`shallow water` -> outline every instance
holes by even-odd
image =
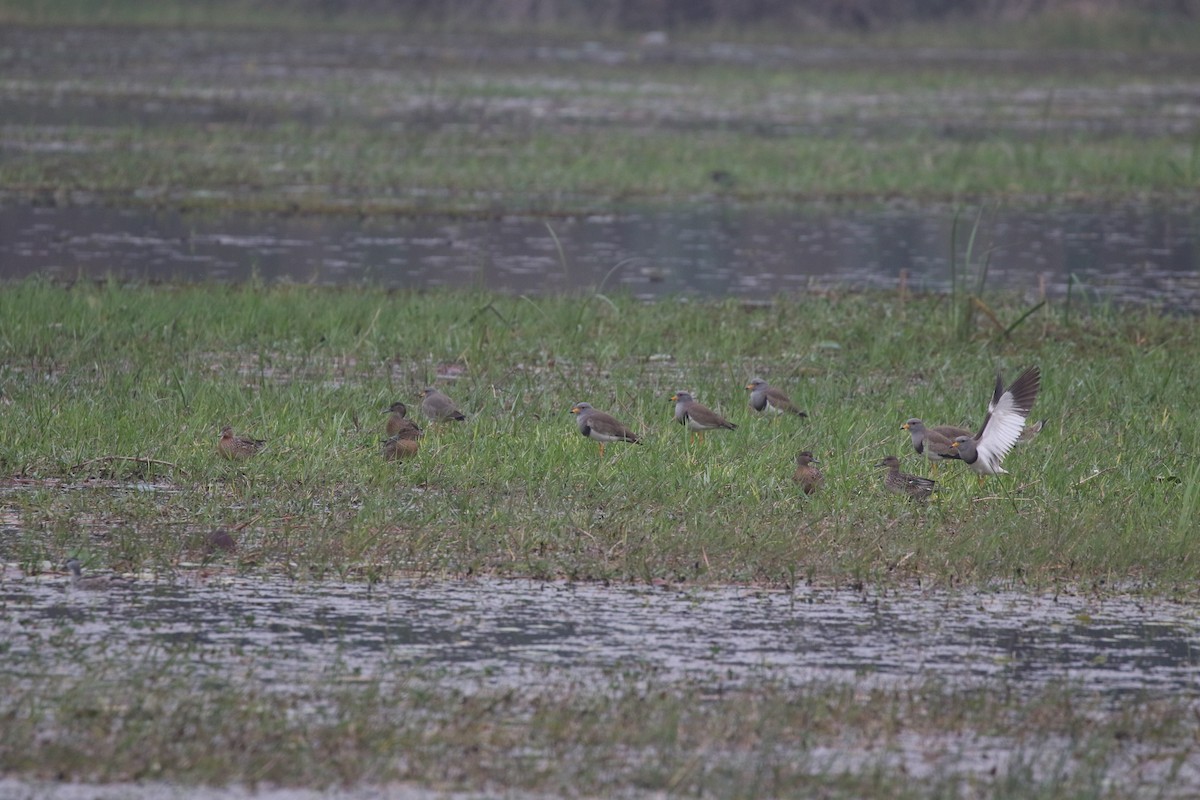
[[[68,279],[105,276],[154,281],[244,281],[256,274],[266,281],[310,282],[325,285],[367,284],[412,289],[455,285],[526,294],[582,290],[623,291],[644,299],[681,295],[761,298],[818,287],[895,288],[904,272],[912,289],[946,290],[950,285],[950,244],[956,217],[950,209],[875,208],[780,211],[719,206],[559,220],[508,218],[490,220],[301,218],[186,215],[86,206],[46,208],[0,207],[0,280],[40,273]],[[1037,211],[1003,211],[986,216],[976,246],[976,261],[991,253],[986,287],[1024,294],[1030,299],[1066,297],[1070,283],[1074,297],[1159,306],[1173,310],[1200,311],[1200,221],[1190,210],[1119,206]],[[959,264],[974,216],[959,218]],[[554,236],[562,243],[566,264],[560,258]]]
[[[379,129],[460,130],[485,120],[523,132],[544,129],[751,130],[758,136],[815,135],[864,144],[917,132],[970,141],[997,135],[1042,138],[1050,130],[1113,137],[1177,136],[1180,152],[1190,153],[1198,120],[1196,54],[1082,51],[905,49],[713,42],[580,41],[515,34],[143,29],[0,27],[6,71],[0,82],[0,119],[25,133],[0,140],[0,151],[20,160],[27,152],[84,147],[61,130],[79,128],[105,139],[112,126],[217,125],[253,130],[330,121]],[[40,273],[67,278],[109,276],[159,281],[243,281],[250,277],[339,285],[363,283],[393,287],[474,286],[517,294],[618,289],[646,299],[677,295],[767,297],[817,286],[895,287],[904,271],[914,288],[947,289],[954,210],[943,205],[907,206],[799,204],[781,211],[741,207],[727,195],[737,188],[738,164],[696,165],[720,175],[692,206],[553,220],[563,257],[543,219],[512,217],[480,219],[181,214],[94,206],[81,191],[78,205],[35,207],[20,193],[0,199],[0,281]],[[985,213],[975,256],[991,253],[988,287],[1061,299],[1074,279],[1078,294],[1194,312],[1200,308],[1200,223],[1195,208],[1128,203]],[[764,101],[756,91],[716,91],[701,99],[678,76],[692,65],[729,65],[754,82],[757,66],[853,75],[865,66],[896,75],[961,71],[1001,78],[990,90],[964,91],[951,79],[915,93],[851,80],[838,91],[774,87]],[[221,183],[214,187],[143,187],[133,202],[168,202],[172,191],[231,198],[251,188]],[[438,206],[437,186],[424,186],[412,198],[391,186],[382,197]],[[358,202],[367,198],[316,185],[275,188]],[[976,208],[967,208],[960,222],[960,257]],[[574,197],[567,206],[586,209],[592,201]],[[1080,85],[1079,74],[1112,78]]]
[[[1195,608],[1119,597],[1042,596],[1011,592],[862,594],[857,592],[798,589],[795,593],[728,588],[687,591],[523,581],[397,581],[381,584],[296,583],[277,578],[201,577],[199,572],[100,590],[81,589],[61,575],[27,578],[11,567],[0,587],[0,627],[8,664],[53,671],[78,669],[91,658],[136,660],[149,653],[177,655],[215,675],[245,675],[281,691],[304,685],[318,672],[355,680],[431,670],[462,686],[533,688],[618,673],[650,673],[663,680],[710,680],[724,686],[749,684],[767,677],[794,683],[853,681],[860,685],[923,684],[932,678],[953,686],[1002,683],[1018,692],[1061,682],[1115,697],[1130,692],[1200,699],[1200,625]],[[60,647],[71,640],[70,660]]]

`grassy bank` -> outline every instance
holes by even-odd
[[[639,304],[619,297],[519,298],[453,293],[416,294],[281,287],[62,288],[31,280],[0,292],[0,397],[6,418],[0,436],[5,512],[17,520],[20,534],[5,538],[3,558],[30,563],[75,552],[112,566],[156,565],[196,557],[199,536],[218,525],[237,529],[241,565],[305,573],[369,576],[411,571],[646,581],[873,582],[1104,584],[1190,593],[1196,560],[1200,433],[1189,394],[1200,381],[1200,324],[1150,313],[1042,307],[1005,339],[985,317],[963,337],[944,298],[871,295],[785,297],[768,309],[735,302]],[[926,472],[898,425],[912,415],[938,423],[979,423],[997,365],[1010,377],[1032,362],[1041,365],[1045,380],[1033,415],[1048,418],[1048,430],[1005,462],[1013,474],[979,489],[958,463],[944,470],[942,498],[925,509],[883,492],[873,463],[887,453],[901,454],[909,471]],[[470,421],[429,431],[417,459],[385,464],[378,454],[384,406],[436,381],[464,407]],[[611,445],[605,457],[577,433],[569,408],[580,399],[611,411],[646,436],[642,447]],[[687,387],[740,426],[693,446],[671,418],[670,393]],[[790,392],[812,416],[773,422],[751,417],[743,384],[759,374]],[[216,434],[223,423],[270,441],[264,454],[239,465],[215,457]],[[805,498],[790,481],[793,454],[813,449],[829,477],[825,492]],[[1014,321],[1025,307],[997,301],[1000,321]],[[133,491],[134,480],[150,481],[152,491]]]

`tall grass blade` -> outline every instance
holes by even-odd
[[[570,271],[563,247],[553,228],[549,222],[545,222],[545,226],[555,245],[559,260],[564,276],[569,279],[570,277]]]
[[[952,238],[951,242],[952,254],[951,262],[952,296],[955,309],[956,334],[959,339],[964,341],[970,338],[974,313],[973,297],[967,288],[975,252],[976,240],[980,230],[984,210],[981,206],[971,227],[960,268],[957,256],[957,236],[958,216],[957,213],[952,228]],[[976,283],[976,296],[981,296],[987,272],[987,264],[990,259],[990,252],[981,267],[979,278]]]
[[[1180,511],[1175,528],[1176,533],[1181,543],[1184,539],[1193,535],[1195,531],[1200,502],[1200,464],[1193,468],[1190,476],[1186,482],[1186,486],[1181,502]]]
[[[1003,336],[1007,338],[1022,324],[1033,314],[1046,305],[1047,301],[1042,300],[1022,313],[1019,317],[1004,330]]]
[[[956,209],[952,224],[951,232],[949,265],[951,289],[951,300],[953,311],[952,316],[955,330],[960,329],[959,316],[958,260],[957,251],[958,228],[961,211]]]

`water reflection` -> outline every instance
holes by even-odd
[[[236,217],[186,215],[79,206],[59,208],[0,207],[0,280],[42,273],[63,277],[116,275],[122,278],[161,281],[245,281],[255,272],[264,279],[338,285],[362,283],[417,289],[441,286],[471,286],[512,293],[534,294],[596,288],[620,289],[646,299],[677,295],[765,297],[815,286],[895,287],[902,270],[917,289],[946,289],[949,285],[950,242],[955,218],[953,210],[894,208],[770,211],[720,207],[559,220],[551,223],[565,253],[565,266],[545,221],[523,218],[483,220]],[[1002,211],[986,218],[976,248],[977,258],[990,251],[988,286],[1039,297],[1043,289],[1052,297],[1064,297],[1072,277],[1090,289],[1089,296],[1200,312],[1200,226],[1191,210],[1122,206],[1034,211]],[[964,248],[973,215],[960,218],[959,250]]]
[[[736,684],[771,676],[797,683],[825,680],[891,684],[939,679],[955,686],[1003,680],[1020,692],[1065,679],[1087,690],[1111,694],[1140,692],[1200,695],[1200,634],[1194,608],[1117,598],[1043,597],[1012,593],[899,593],[875,598],[848,591],[773,592],[723,588],[683,593],[658,589],[512,581],[399,581],[382,585],[289,582],[276,578],[185,579],[96,592],[73,589],[65,578],[28,579],[11,572],[0,588],[0,626],[9,664],[55,658],[56,642],[73,641],[72,652],[120,653],[135,660],[142,653],[182,650],[189,661],[222,676],[255,664],[256,677],[285,689],[291,679],[302,684],[313,671],[350,663],[358,677],[381,678],[415,666],[435,668],[465,685],[530,686],[621,672],[652,672],[664,679],[700,678]]]

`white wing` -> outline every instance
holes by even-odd
[[[998,374],[996,390],[989,405],[989,413],[980,432],[976,438],[976,448],[978,456],[991,474],[1001,472],[1000,463],[1020,437],[1038,389],[1039,373],[1035,366],[1022,374],[1007,391],[999,392],[1002,384]],[[1014,396],[1014,387],[1024,395],[1023,402],[1019,402]]]

